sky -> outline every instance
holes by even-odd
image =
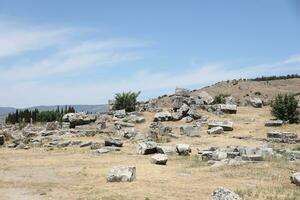
[[[174,93],[176,87],[195,89],[223,80],[261,76],[300,73],[300,3],[296,0],[217,0],[150,0],[128,0],[124,1],[114,0],[42,0],[0,0],[0,106],[11,106],[21,108],[40,105],[86,104],[104,104],[117,93],[125,91],[141,91],[140,101],[166,94]]]

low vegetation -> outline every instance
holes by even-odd
[[[272,115],[278,119],[291,123],[295,123],[299,122],[299,113],[297,109],[298,105],[298,101],[296,99],[293,95],[286,95],[288,94],[283,95],[279,94],[280,95],[277,95],[271,105],[272,109],[271,111]]]
[[[225,97],[228,97],[230,95],[226,94],[220,94],[216,96],[215,96],[213,104],[225,104],[226,100],[225,102]]]
[[[115,96],[115,100],[113,108],[114,110],[118,110],[125,109],[127,113],[128,112],[131,112],[136,110],[137,100],[137,98],[140,94],[140,92],[134,93],[136,92],[125,92],[121,93],[117,93]]]

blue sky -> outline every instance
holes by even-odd
[[[100,0],[78,1],[70,0],[18,0],[0,0],[0,91],[0,106],[9,106],[24,107],[36,105],[77,104],[97,104],[106,103],[115,93],[125,91],[143,91],[139,99],[146,99],[173,92],[176,87],[198,88],[221,80],[293,73],[300,73],[300,4],[295,0],[253,0],[237,1],[196,0],[182,1],[176,0],[153,1],[130,0],[124,1],[112,0],[108,1]]]

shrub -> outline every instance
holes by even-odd
[[[215,97],[213,103],[214,104],[224,104],[225,102],[225,97],[226,97],[230,96],[226,94],[220,94],[216,96]]]
[[[284,95],[278,94],[280,95],[277,95],[273,102],[271,104],[272,109],[271,111],[272,115],[276,117],[276,118],[284,121],[288,121],[290,123],[295,123],[299,121],[299,113],[297,110],[298,101],[297,101],[293,95]]]
[[[126,92],[121,93],[117,93],[115,96],[115,102],[113,108],[115,110],[119,110],[124,109],[127,111],[125,112],[130,112],[135,111],[137,103],[137,97],[139,96],[140,92],[135,93],[135,92]]]

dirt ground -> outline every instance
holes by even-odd
[[[213,190],[220,186],[230,189],[236,192],[245,199],[271,199],[300,200],[300,188],[290,183],[289,176],[296,171],[300,171],[300,162],[291,162],[284,159],[280,160],[273,159],[259,163],[248,164],[243,166],[230,166],[212,170],[207,164],[198,158],[196,148],[203,146],[215,146],[236,145],[255,146],[262,145],[262,141],[234,139],[233,136],[251,136],[264,139],[268,130],[284,130],[299,133],[300,125],[286,125],[278,128],[264,127],[264,122],[272,118],[268,107],[262,108],[239,107],[237,115],[226,115],[218,117],[205,112],[212,119],[230,120],[234,122],[234,131],[216,137],[210,136],[206,133],[207,127],[203,126],[200,138],[182,137],[178,139],[173,139],[165,145],[183,143],[192,144],[192,155],[186,157],[178,156],[169,156],[169,160],[166,166],[153,165],[149,162],[150,156],[136,155],[136,144],[131,141],[125,141],[124,146],[121,151],[98,155],[94,153],[88,148],[71,147],[49,150],[42,148],[34,148],[27,150],[16,150],[5,148],[0,148],[0,200],[46,200],[51,199],[60,200],[91,200],[136,199],[140,200],[151,199],[194,199],[208,199]],[[134,165],[137,169],[137,179],[130,183],[106,183],[106,177],[111,167],[116,165]],[[136,129],[142,134],[146,132],[153,115],[152,113],[145,113],[146,123],[137,125]],[[103,136],[98,135],[88,138],[80,138],[80,140],[93,141],[103,141]],[[275,145],[274,148],[296,148],[296,145]],[[175,133],[180,123],[169,122],[165,124],[173,125]]]

